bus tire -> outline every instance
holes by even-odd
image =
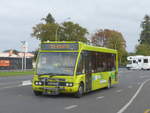
[[[111,88],[112,84],[111,83],[111,78],[109,78],[108,83],[107,89],[108,87],[108,89]]]
[[[75,93],[75,97],[78,98],[82,97],[84,93],[84,84],[82,83],[81,82],[77,92]]]
[[[35,96],[39,96],[42,95],[42,92],[38,91],[33,91],[35,95]]]

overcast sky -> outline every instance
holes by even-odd
[[[32,33],[32,27],[41,22],[40,19],[44,17],[50,12],[56,20],[59,23],[63,22],[66,18],[70,17],[72,22],[78,23],[82,26],[88,29],[91,34],[95,32],[96,30],[101,29],[106,29],[104,28],[116,30],[122,33],[126,41],[127,47],[127,51],[132,52],[134,51],[136,43],[139,38],[140,30],[141,32],[140,24],[145,14],[149,14],[150,8],[150,0],[0,0],[0,51],[8,49],[16,49],[20,50],[21,43],[20,41],[24,40],[28,42],[30,51],[35,50],[38,46],[39,41],[29,35]]]

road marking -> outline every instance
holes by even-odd
[[[68,110],[78,107],[78,105],[70,105],[72,106],[68,106],[63,109]]]
[[[144,85],[149,81],[150,81],[150,79],[146,80],[140,85],[140,86],[134,95],[127,104],[126,104],[116,113],[123,113],[131,104],[140,92]]]
[[[134,87],[132,86],[128,86],[129,89],[130,87],[130,89]]]
[[[31,80],[22,81],[22,83],[21,82],[16,82],[16,83],[18,83],[18,85],[17,84],[15,85],[15,84],[12,86],[10,83],[9,84],[6,83],[6,84],[5,83],[0,85],[9,85],[9,86],[5,86],[0,88],[1,91],[2,89],[17,88],[17,87],[28,86],[28,85],[31,85],[32,83]],[[20,85],[19,83],[21,83]],[[15,83],[15,82],[14,82]],[[10,86],[11,85],[11,86]]]
[[[28,81],[22,81],[22,86],[27,86],[32,84],[31,80],[26,80]]]
[[[119,93],[123,91],[122,89],[118,90],[115,92]]]
[[[103,96],[99,96],[101,97],[97,97],[97,100],[102,99],[105,97]]]

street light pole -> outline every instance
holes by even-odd
[[[22,54],[23,52],[22,57],[22,72],[24,69],[24,48],[23,50],[25,42],[26,41],[21,41],[22,45],[21,44]]]
[[[55,39],[57,42],[57,34],[59,26],[59,24],[58,24],[56,30],[55,35]]]
[[[28,44],[29,43],[25,42],[25,58],[24,56],[25,60],[25,66],[24,67],[26,71],[27,62],[26,55],[26,54],[28,51]]]
[[[57,26],[55,34],[55,41],[58,41],[58,30],[60,26],[59,25],[58,23]],[[70,17],[66,18],[63,22],[65,22],[65,21],[70,19]],[[62,24],[61,22],[60,25]]]
[[[27,48],[28,50],[28,45],[26,41],[21,41],[22,45],[22,54],[23,52],[22,59],[22,70],[25,70],[26,68],[26,52],[28,51]]]

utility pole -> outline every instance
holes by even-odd
[[[24,65],[25,69],[24,67],[25,71],[27,67],[27,57],[26,59],[27,55],[26,53],[28,52],[28,44],[29,43],[25,42],[25,64],[24,62],[25,66]]]
[[[22,47],[21,45],[23,55],[22,56],[22,70],[26,70],[26,52],[28,52],[28,43],[25,41],[21,41],[22,45]]]

